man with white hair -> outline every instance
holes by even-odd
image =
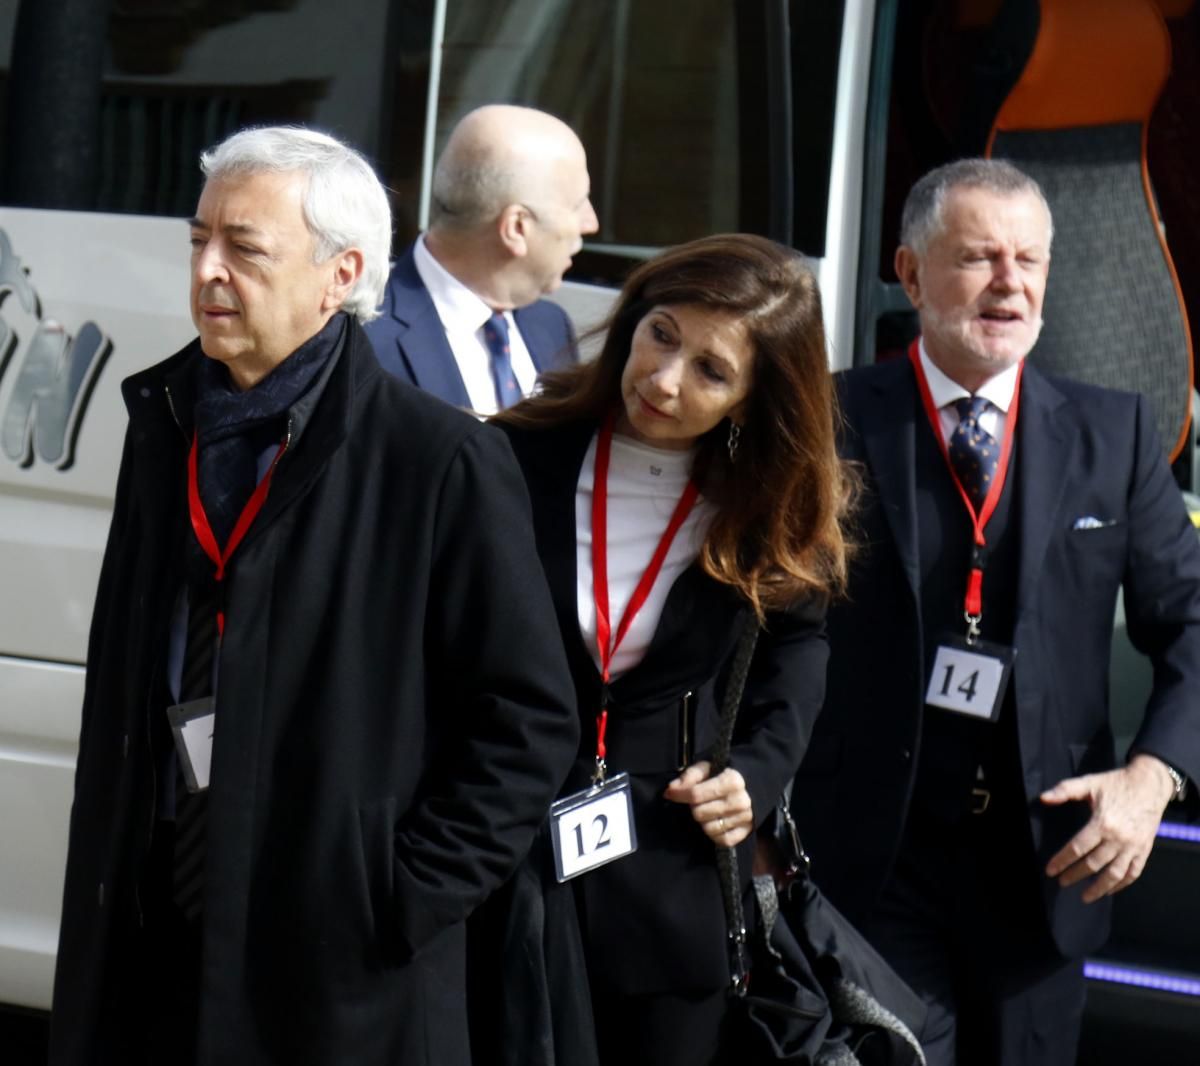
[[[192,224],[191,312],[200,337],[174,356],[124,382],[129,425],[90,639],[51,1033],[51,1063],[67,1064],[468,1064],[464,996],[464,919],[520,861],[575,755],[577,729],[571,682],[535,549],[523,481],[502,434],[399,384],[381,371],[360,325],[374,314],[386,275],[390,221],[385,193],[362,156],[326,135],[292,127],[243,130],[201,157],[206,180]]]
[[[584,149],[575,133],[557,118],[532,108],[489,104],[467,114],[453,130],[434,170],[429,227],[393,265],[381,315],[367,330],[380,361],[387,371],[456,405],[490,415],[528,394],[540,372],[577,359],[574,331],[565,311],[541,297],[557,289],[584,237],[597,230]]]

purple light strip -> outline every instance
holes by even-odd
[[[1084,963],[1084,974],[1087,979],[1128,985],[1152,990],[1196,997],[1200,997],[1200,980],[1175,976],[1169,974],[1129,967],[1089,961]]]
[[[1200,826],[1169,822],[1160,823],[1157,833],[1159,837],[1196,843],[1200,843]]]

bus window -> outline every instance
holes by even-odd
[[[486,102],[504,101],[535,106],[559,115],[578,132],[587,150],[600,232],[586,245],[575,272],[601,281],[617,282],[630,262],[664,246],[720,231],[747,230],[792,243],[803,232],[806,252],[820,255],[825,225],[827,169],[833,115],[820,101],[832,100],[842,5],[815,2],[769,5],[700,0],[685,6],[618,1],[608,4],[547,0],[450,0],[445,25],[437,103],[436,153],[456,121],[467,111]],[[792,158],[810,163],[793,177]],[[793,104],[798,88],[805,104],[798,112]],[[796,135],[819,143],[795,146]],[[804,53],[793,62],[792,47]]]
[[[857,298],[856,363],[892,357],[901,352],[917,331],[916,320],[897,282],[892,263],[897,243],[903,199],[914,181],[931,168],[957,158],[983,154],[995,116],[1022,73],[1037,41],[1043,5],[1037,0],[881,0],[877,5],[863,204],[863,237]],[[1200,144],[1200,47],[1200,6],[1188,0],[1155,0],[1171,42],[1171,72],[1147,126],[1146,146],[1149,177],[1194,337],[1200,317],[1200,185],[1196,145]]]
[[[876,40],[867,144],[876,157],[874,166],[868,165],[864,199],[862,264],[857,306],[859,325],[855,359],[860,362],[897,356],[917,332],[917,321],[896,278],[892,263],[898,243],[901,209],[909,188],[925,172],[952,159],[983,154],[994,115],[1020,74],[1034,42],[1040,17],[1036,0],[882,0],[876,11]]]
[[[627,263],[663,246],[724,229],[764,233],[820,257],[824,250],[835,87],[844,4],[841,0],[695,0],[683,17],[677,7],[620,0],[604,4],[567,0],[344,0],[333,19],[323,0],[214,0],[145,0],[136,4],[95,5],[87,26],[62,2],[0,1],[0,200],[7,205],[178,217],[191,213],[199,192],[198,152],[247,124],[309,123],[354,143],[374,162],[393,194],[397,248],[417,231],[430,71],[439,70],[436,129],[429,143],[435,155],[453,122],[474,105],[496,101],[525,103],[557,113],[577,129],[588,149],[601,231],[579,263],[599,280],[617,281]],[[436,65],[431,59],[435,9],[444,16]]]
[[[342,0],[334,18],[324,0],[244,0],[199,4],[185,0],[129,4],[100,5],[95,26],[79,26],[61,3],[0,0],[0,54],[9,60],[1,71],[4,129],[1,183],[5,205],[168,216],[189,216],[198,198],[201,178],[196,164],[200,152],[245,125],[308,123],[353,143],[390,175],[402,172],[404,155],[394,145],[398,137],[419,144],[424,98],[410,91],[413,47],[428,51],[430,12],[386,0]]]

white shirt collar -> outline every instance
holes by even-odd
[[[414,250],[414,262],[416,269],[432,300],[439,317],[447,332],[474,333],[482,327],[494,312],[478,295],[455,277],[440,264],[426,246],[423,234],[416,242]]]
[[[934,364],[927,353],[923,338],[919,341],[919,355],[934,405],[939,411],[959,399],[971,396],[970,392],[951,379]],[[1019,366],[1019,361],[988,380],[975,394],[986,399],[1002,412],[1007,413],[1011,405],[1014,396]]]

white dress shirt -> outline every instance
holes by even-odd
[[[480,416],[495,414],[498,410],[490,363],[491,357],[482,329],[493,312],[489,306],[443,267],[428,250],[423,236],[417,240],[414,250],[415,267],[433,302],[466,389],[472,409]],[[528,395],[535,383],[538,373],[510,310],[502,313],[508,326],[510,357],[513,373],[524,395]]]
[[[929,358],[922,338],[919,344],[919,355],[933,402],[938,411],[943,440],[948,446],[950,437],[960,421],[954,404],[958,399],[971,397],[971,393],[944,374]],[[979,425],[1002,445],[1008,411],[1014,398],[1019,363],[1015,363],[988,381],[974,394],[988,400],[991,405],[979,418]]]

